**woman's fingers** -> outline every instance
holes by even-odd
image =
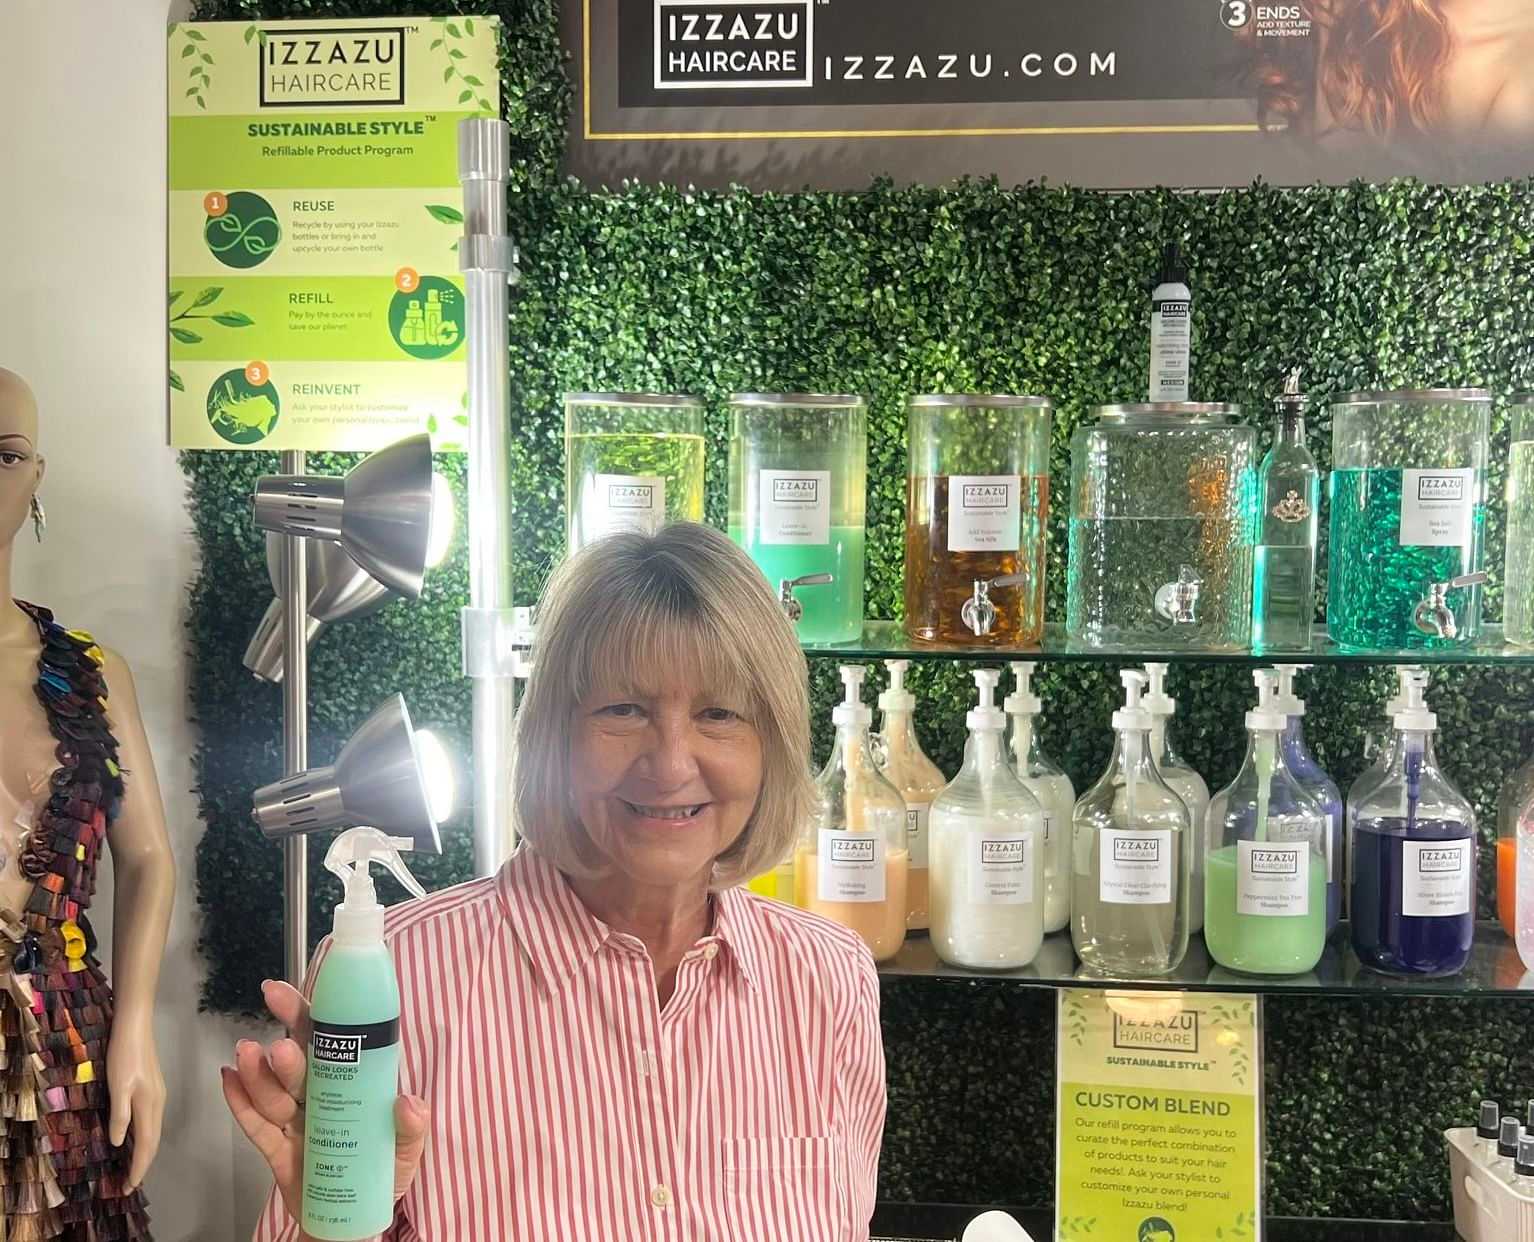
[[[396,1102],[395,1114],[396,1130],[395,1194],[396,1200],[407,1192],[415,1177],[422,1158],[430,1124],[429,1108],[424,1100],[416,1096],[400,1096]]]
[[[292,1039],[277,1040],[271,1047],[268,1059],[278,1081],[288,1095],[301,1104],[305,1098],[306,1090],[307,1062],[303,1049]]]
[[[274,1068],[261,1046],[253,1040],[242,1040],[235,1047],[235,1068],[241,1085],[250,1104],[266,1121],[279,1128],[291,1125],[300,1113],[300,1106],[297,1097]],[[297,1080],[298,1095],[302,1095],[302,1073]],[[274,1048],[284,1044],[295,1047],[290,1041],[282,1040]]]
[[[308,1002],[298,990],[286,982],[267,980],[262,983],[263,996],[268,1009],[276,1020],[286,1028],[290,1037],[301,1045],[307,1045],[310,1033]]]
[[[245,1087],[240,1072],[224,1065],[220,1069],[224,1096],[228,1106],[237,1123],[271,1168],[276,1183],[286,1198],[300,1177],[302,1148],[300,1142],[288,1137],[280,1127],[267,1119],[255,1105]]]

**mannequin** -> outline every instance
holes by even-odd
[[[19,376],[0,367],[0,1196],[6,1242],[149,1239],[141,1183],[159,1145],[165,1093],[153,1037],[152,1010],[174,893],[175,872],[155,772],[129,671],[120,657],[38,608],[10,603],[13,541],[43,523],[34,502],[46,468],[38,449],[38,409],[33,393]],[[103,836],[114,867],[113,994],[96,961],[87,911]]]

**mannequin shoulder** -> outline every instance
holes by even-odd
[[[110,699],[117,704],[137,702],[135,685],[131,670],[124,658],[114,649],[98,642],[98,646],[103,656],[102,671],[107,684]]]

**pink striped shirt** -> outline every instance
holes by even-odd
[[[391,909],[386,934],[397,963],[402,999],[402,1090],[425,1097],[432,1109],[432,1130],[419,1176],[400,1204],[386,1242],[863,1242],[869,1237],[886,1100],[877,975],[868,952],[853,934],[823,919],[736,888],[717,895],[712,931],[681,961],[673,997],[660,1009],[650,959],[641,942],[594,919],[554,867],[524,848],[495,875]],[[291,1242],[299,1232],[274,1191],[254,1234],[254,1242]]]

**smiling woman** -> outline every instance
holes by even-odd
[[[806,667],[793,632],[753,562],[720,533],[680,523],[654,536],[613,534],[568,560],[553,576],[541,607],[533,674],[518,719],[513,801],[523,845],[499,874],[393,909],[386,928],[401,982],[402,1075],[395,1222],[384,1239],[719,1239],[725,1242],[866,1242],[886,1103],[877,977],[863,943],[840,927],[737,887],[785,855],[811,805]],[[305,1000],[285,985],[267,985],[267,1003],[293,1036],[265,1050],[246,1040],[224,1079],[231,1110],[273,1168],[276,1184],[256,1240],[301,1241]]]

